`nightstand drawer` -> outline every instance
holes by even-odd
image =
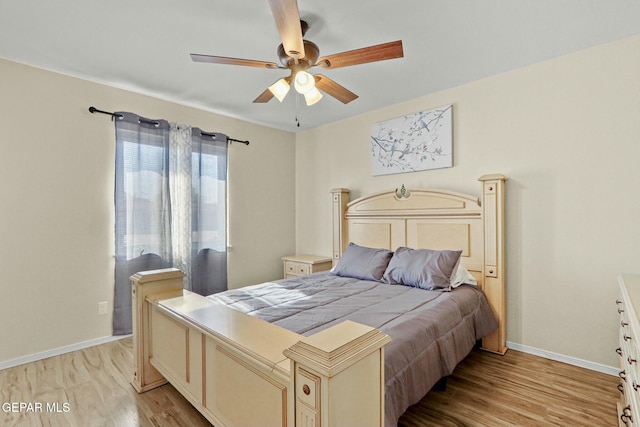
[[[332,263],[331,258],[314,255],[294,255],[290,256],[282,257],[284,268],[284,278],[288,278],[310,274],[331,269]]]
[[[301,275],[310,274],[311,272],[311,266],[308,264],[297,262],[289,261],[285,261],[285,270],[287,274]]]

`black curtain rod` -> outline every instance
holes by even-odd
[[[122,117],[122,115],[115,113],[102,110],[96,108],[90,105],[89,110],[90,113],[99,113],[109,115],[113,118],[118,117]],[[244,141],[228,137],[227,138],[227,142],[236,142],[248,145],[251,143],[247,140]],[[207,136],[211,136],[215,137],[216,134],[212,133],[201,132],[202,135]],[[152,124],[156,124],[156,122],[148,120],[144,121]]]
[[[243,144],[248,145],[251,143],[247,140],[240,140],[232,138],[227,137],[228,142],[229,141],[236,142]]]
[[[123,116],[115,113],[100,110],[92,106],[89,107],[89,112],[94,113],[99,113],[109,115],[113,117],[121,117]]]

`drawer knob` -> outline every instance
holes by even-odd
[[[628,326],[628,322],[621,321],[620,323],[622,327],[624,327]]]
[[[619,415],[622,422],[626,425],[630,422],[633,423],[633,420],[630,406],[626,406],[623,410],[623,414]]]
[[[302,389],[304,394],[306,395],[310,395],[311,391],[309,386],[306,384],[304,384]]]
[[[628,341],[632,339],[633,338],[625,334],[623,336],[624,341]]]
[[[623,370],[619,372],[618,376],[623,380],[626,382],[626,372],[627,371]]]
[[[630,364],[632,364],[638,361],[630,356],[627,357],[627,362]]]
[[[622,351],[621,347],[618,347],[615,351],[618,355],[622,357]]]
[[[635,379],[632,384],[632,386],[634,390],[634,391],[638,391],[638,390],[640,387],[635,381]]]
[[[617,310],[619,314],[623,313],[625,311],[622,309],[618,308],[618,310]]]
[[[622,301],[621,301],[617,299],[616,300],[616,304],[618,305],[622,304]]]

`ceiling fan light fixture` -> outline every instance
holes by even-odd
[[[290,88],[289,83],[283,78],[282,78],[269,87],[269,89],[276,98],[282,103]]]
[[[299,18],[298,0],[269,0],[271,10],[281,41],[277,48],[277,55],[281,64],[270,62],[230,57],[198,54],[192,53],[190,58],[195,62],[200,62],[285,70],[289,70],[290,74],[285,78],[279,80],[264,90],[252,103],[267,103],[275,96],[281,103],[294,85],[296,92],[304,95],[307,105],[316,104],[325,93],[346,105],[357,99],[357,95],[329,78],[319,74],[310,74],[307,70],[318,66],[328,70],[404,57],[402,40],[378,44],[321,57],[319,48],[314,42],[304,39],[309,24]]]
[[[305,71],[299,71],[296,75],[294,81],[294,86],[296,91],[304,95],[305,94],[315,88],[315,80],[312,75]]]
[[[314,86],[311,90],[304,94],[306,105],[309,106],[313,105],[322,99],[323,96],[321,92],[315,87]]]

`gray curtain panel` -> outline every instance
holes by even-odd
[[[219,133],[206,133],[197,128],[192,128],[192,180],[191,185],[192,215],[191,290],[202,295],[210,295],[227,289],[227,271],[226,198],[228,147],[227,136]]]
[[[131,334],[131,321],[132,317],[130,276],[136,272],[172,266],[171,225],[171,216],[169,192],[169,122],[162,120],[149,120],[128,112],[118,112],[115,119],[116,139],[115,210],[115,276],[113,330],[114,335]]]

